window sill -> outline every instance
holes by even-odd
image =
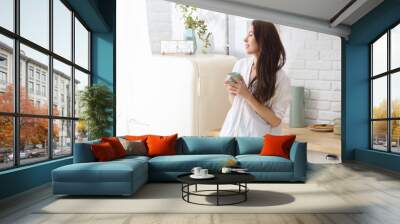
[[[20,167],[12,168],[6,170],[0,171],[0,176],[8,174],[25,170],[33,168],[38,167],[45,165],[49,165],[50,164],[59,162],[71,159],[74,157],[72,156],[66,156],[68,157],[64,157],[57,159],[56,159],[40,162],[34,164],[26,165]]]

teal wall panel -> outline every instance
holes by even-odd
[[[354,160],[354,149],[357,147],[367,148],[369,140],[369,86],[368,82],[369,72],[368,46],[366,45],[352,44],[354,45],[347,44],[344,50],[345,58],[346,77],[345,82],[346,93],[344,99],[346,109],[343,115],[345,118],[344,132],[345,138],[344,150],[342,150],[342,160]]]
[[[113,89],[114,77],[114,62],[113,49],[114,51],[113,42],[113,33],[92,33],[92,67],[93,83],[100,83],[104,84],[112,89]]]
[[[355,152],[355,160],[366,163],[370,165],[379,167],[392,170],[395,171],[400,172],[400,155],[384,152],[374,150],[374,151],[366,149],[356,149]]]
[[[51,180],[51,171],[56,168],[62,166],[67,165],[72,163],[72,157],[62,159],[44,162],[14,169],[0,172],[0,183],[1,187],[0,192],[0,199],[11,196],[13,195],[47,183]]]
[[[369,114],[369,107],[370,103],[369,94],[369,44],[381,34],[393,25],[400,22],[400,0],[386,0],[356,23],[351,28],[351,34],[348,40],[344,42],[344,47],[342,51],[342,57],[344,69],[344,88],[342,93],[343,105],[344,135],[342,138],[343,143],[342,156],[342,160],[355,160],[393,170],[399,170],[400,164],[400,157],[396,155],[369,150],[370,133]]]
[[[101,11],[99,5],[100,0],[66,0],[69,5],[74,9],[85,22],[86,25],[89,26],[92,31],[97,32],[110,32],[110,27],[107,23],[103,13]],[[115,1],[111,1],[107,0],[111,3]]]
[[[92,80],[93,84],[103,84],[110,88],[115,96],[115,77],[114,73],[115,69],[114,51],[114,33],[92,33],[92,64],[91,68],[92,74]],[[115,130],[115,124],[114,126],[109,128],[109,133],[114,136]],[[115,120],[115,115],[111,119]],[[116,112],[114,106],[114,115]]]

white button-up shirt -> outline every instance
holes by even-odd
[[[275,135],[280,135],[282,131],[282,123],[276,127],[272,127],[256,113],[246,101],[245,99],[240,96],[234,96],[231,107],[227,114],[222,128],[220,132],[220,136],[263,136],[268,133]],[[279,117],[282,121],[291,100],[290,85],[290,80],[282,69],[277,72],[276,87],[274,95],[265,105],[273,111],[277,117]],[[238,60],[234,65],[233,72],[237,72],[241,74],[247,87],[249,84],[251,75],[250,74],[253,61],[253,57],[249,57]]]

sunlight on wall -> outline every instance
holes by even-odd
[[[146,10],[146,0],[137,0],[133,1],[127,0],[119,0],[116,2],[117,14],[117,49],[116,72],[117,80],[116,84],[117,94],[117,131],[117,135],[125,134],[129,129],[129,122],[133,120],[132,112],[137,105],[129,99],[134,94],[132,86],[137,80],[134,80],[134,74],[145,74],[149,67],[149,59],[151,55]]]

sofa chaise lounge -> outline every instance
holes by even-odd
[[[250,173],[254,175],[257,182],[305,182],[307,165],[306,143],[294,141],[290,151],[290,159],[273,156],[259,156],[264,139],[260,137],[202,137],[189,136],[178,138],[176,145],[177,155],[151,157],[143,156],[129,156],[116,160],[104,162],[96,162],[90,146],[100,141],[92,141],[75,144],[73,163],[56,169],[52,171],[52,185],[54,194],[81,195],[132,195],[142,186],[149,181],[153,182],[176,181],[176,177],[181,174],[190,172],[193,167],[199,166],[208,169],[212,172],[218,172],[230,160],[236,160],[242,168],[247,168]]]

